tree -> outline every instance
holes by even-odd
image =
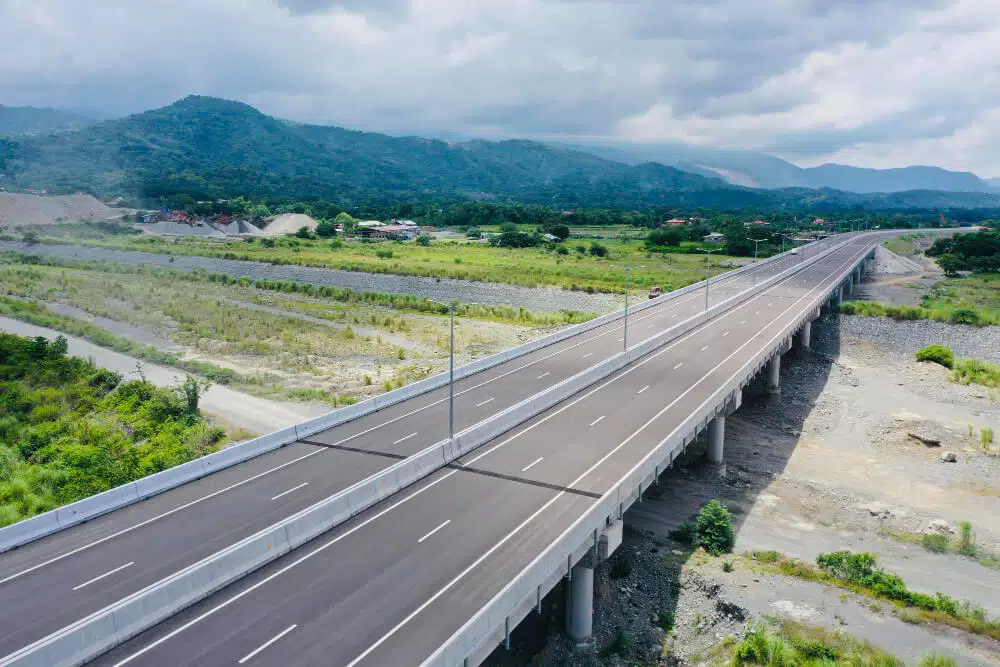
[[[731,516],[727,508],[719,500],[712,500],[699,511],[696,522],[698,534],[699,544],[713,555],[717,556],[723,553],[731,552],[735,543],[735,536]]]
[[[647,247],[653,248],[657,247],[674,246],[679,246],[684,240],[684,232],[680,229],[657,229],[649,233],[646,242]]]
[[[319,222],[316,228],[316,235],[323,238],[330,238],[336,236],[336,226],[329,221],[325,220]]]
[[[510,222],[506,222],[500,225],[500,229],[502,233],[513,233],[518,231],[516,223]]]
[[[513,231],[515,232],[506,232],[490,238],[490,244],[498,247],[515,248],[535,247],[540,244],[537,236],[521,232]]]
[[[210,388],[211,384],[208,380],[201,380],[191,375],[187,375],[178,388],[185,398],[187,413],[190,415],[198,415],[200,397]]]
[[[340,212],[334,220],[334,223],[342,228],[345,233],[353,231],[357,228],[357,219],[345,212]]]
[[[589,252],[592,256],[599,257],[607,257],[608,253],[607,247],[600,244],[596,242],[592,242],[589,248]]]
[[[298,229],[295,233],[295,237],[308,240],[314,238],[313,234],[308,227],[304,226]]]
[[[964,257],[950,253],[946,253],[937,258],[937,263],[944,272],[946,276],[956,276],[961,269],[965,266],[966,262]]]
[[[570,230],[568,226],[564,224],[556,224],[548,227],[546,232],[557,237],[560,241],[564,241],[570,236]]]
[[[415,240],[418,245],[425,247],[429,246],[431,242],[431,238],[427,235],[419,235]]]

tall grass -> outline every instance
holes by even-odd
[[[955,382],[967,385],[975,384],[993,388],[1000,388],[1000,364],[974,359],[960,359],[954,363],[952,378]]]
[[[960,308],[928,308],[920,306],[901,306],[881,304],[877,302],[857,301],[847,301],[842,303],[839,310],[840,314],[876,317],[887,317],[898,321],[913,320],[930,320],[955,324],[966,324],[972,326],[993,326],[1000,325],[1000,315],[983,309]]]

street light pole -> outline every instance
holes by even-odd
[[[712,249],[708,250],[701,248],[701,252],[706,252],[706,276],[705,281],[706,285],[705,296],[705,310],[707,311],[709,307],[709,291],[710,269],[710,255],[714,252],[721,250],[722,249]]]
[[[759,243],[764,241],[766,239],[755,240],[757,239],[749,239],[755,244],[754,255],[754,263],[756,264],[758,260],[758,249]],[[753,285],[755,288],[756,282],[756,270],[752,271],[753,279]]]
[[[623,334],[623,350],[627,350],[627,332],[628,316],[629,296],[630,266],[626,266],[625,295],[624,323]]]

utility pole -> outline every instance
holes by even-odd
[[[700,248],[701,251],[706,253],[706,271],[705,284],[706,282],[705,291],[705,310],[709,310],[709,291],[710,269],[710,257],[713,252],[721,251],[721,249],[708,249]]]

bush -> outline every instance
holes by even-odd
[[[322,238],[331,238],[335,236],[337,232],[336,227],[334,224],[328,221],[322,221],[318,223],[316,230],[316,235]]]
[[[974,310],[966,308],[962,308],[952,312],[949,318],[950,322],[954,324],[962,324],[974,326],[978,326],[980,323],[980,315]]]
[[[731,516],[727,508],[717,500],[712,500],[699,511],[696,522],[699,544],[713,555],[717,556],[723,553],[730,553],[735,543],[735,538]]]
[[[955,660],[949,657],[932,653],[923,656],[920,658],[919,667],[957,667],[957,664]]]
[[[608,251],[607,247],[600,244],[596,242],[592,242],[590,246],[588,251],[592,256],[599,257],[608,257]]]
[[[664,612],[660,612],[657,616],[656,624],[665,632],[669,633],[674,628],[676,619],[674,612],[666,611]]]
[[[930,361],[936,363],[950,369],[954,367],[954,356],[952,352],[949,348],[939,345],[930,345],[919,350],[916,355],[917,361]]]
[[[425,247],[429,246],[431,243],[431,238],[426,235],[420,235],[416,237],[415,242],[419,245]]]
[[[670,531],[669,537],[682,544],[693,546],[698,538],[698,526],[693,522],[687,521],[682,523],[674,530]]]
[[[921,544],[927,550],[936,553],[943,553],[947,551],[950,543],[949,537],[936,533],[922,535]]]
[[[613,641],[609,644],[600,650],[599,654],[601,658],[605,659],[615,655],[623,656],[627,651],[630,643],[629,636],[623,630],[618,630]]]
[[[312,232],[308,227],[303,226],[298,229],[294,234],[296,238],[309,240],[315,238]]]
[[[393,256],[393,251],[388,249],[378,249],[375,254],[378,258],[385,259],[391,259]]]

